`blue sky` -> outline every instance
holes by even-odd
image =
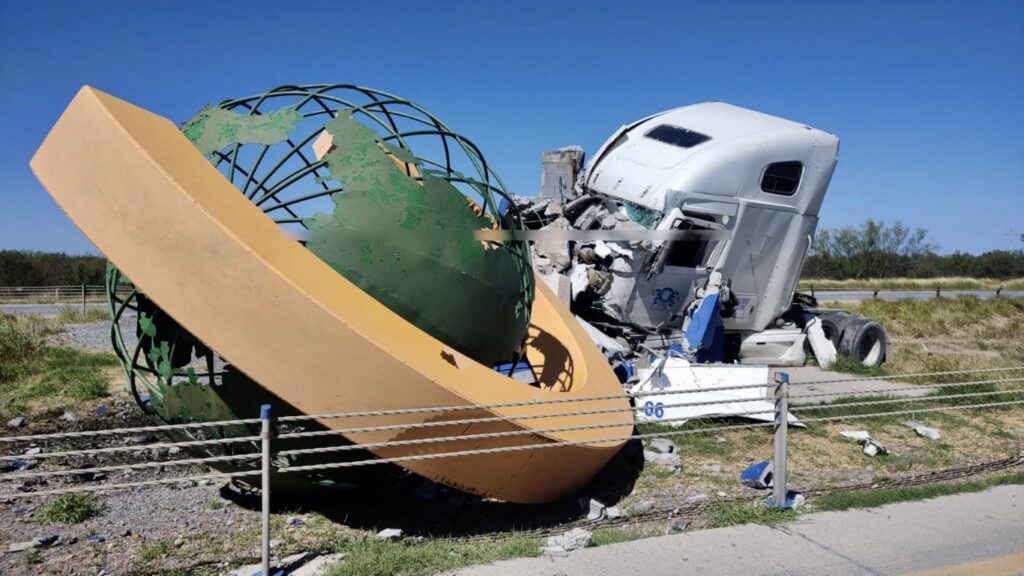
[[[416,100],[477,143],[514,193],[533,194],[539,189],[540,151],[576,143],[592,153],[619,125],[663,109],[700,101],[721,100],[810,124],[842,137],[841,158],[821,214],[821,227],[837,227],[873,218],[925,227],[943,250],[976,252],[1012,246],[1008,232],[1024,233],[1024,2],[681,2],[443,2],[429,8],[429,2],[150,2],[0,1],[0,248],[89,252],[95,250],[59,210],[31,174],[27,161],[80,85],[89,84],[180,122],[207,103],[247,95],[287,83],[347,82],[371,86]]]

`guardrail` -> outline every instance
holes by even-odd
[[[96,492],[177,483],[190,480],[216,480],[260,476],[261,496],[261,552],[264,574],[269,574],[271,480],[275,475],[330,470],[424,460],[547,449],[590,443],[669,437],[711,432],[771,427],[773,431],[773,472],[771,506],[790,507],[787,482],[789,393],[791,388],[823,383],[871,380],[917,380],[925,378],[992,375],[981,380],[958,380],[882,390],[886,398],[844,403],[840,407],[878,406],[879,412],[800,417],[802,423],[828,422],[911,414],[980,409],[1024,404],[1024,400],[1004,395],[1024,393],[1024,366],[1005,368],[912,373],[865,378],[861,377],[823,381],[790,382],[787,372],[776,372],[772,383],[720,387],[713,390],[767,389],[766,399],[774,400],[773,408],[728,414],[730,416],[772,414],[772,421],[646,432],[633,431],[630,436],[612,435],[583,442],[559,441],[475,449],[422,453],[418,448],[468,440],[482,440],[620,427],[618,422],[473,434],[445,435],[423,438],[284,450],[276,450],[274,441],[365,432],[406,432],[410,430],[503,421],[502,417],[469,418],[402,424],[386,424],[312,431],[291,430],[292,423],[429,413],[446,414],[469,410],[530,405],[549,405],[553,411],[524,417],[520,419],[563,417],[643,411],[647,408],[638,402],[627,408],[572,410],[572,404],[620,397],[614,395],[463,406],[452,406],[273,417],[270,405],[261,406],[259,418],[0,437],[0,446],[159,432],[198,431],[229,426],[259,425],[258,435],[118,446],[23,455],[0,455],[0,462],[51,461],[60,458],[127,453],[150,453],[155,449],[185,448],[250,443],[250,450],[237,454],[110,465],[32,471],[25,466],[17,472],[0,474],[0,486],[12,481],[58,479],[81,475],[160,468],[162,473],[183,466],[247,461],[254,466],[251,470],[184,475],[131,482],[35,489],[22,487],[23,492],[0,489],[0,499],[18,499],[78,492]],[[329,454],[402,447],[410,449],[398,455],[304,465],[286,465],[280,457],[316,454]],[[703,406],[752,401],[748,398],[687,402],[686,395],[708,390],[659,390],[626,395],[635,400],[649,395],[676,396],[681,400],[663,407]],[[800,413],[836,409],[836,404],[816,404],[797,407]],[[801,396],[827,400],[849,395],[841,391]],[[919,389],[941,391],[949,388],[958,390],[927,396],[907,395]],[[1018,385],[1002,389],[971,391],[971,386]],[[671,423],[694,418],[661,418],[658,423]]]

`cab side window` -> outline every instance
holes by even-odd
[[[802,174],[802,163],[798,161],[783,161],[769,164],[765,169],[764,173],[761,180],[761,189],[765,192],[788,196],[792,196],[796,191],[799,185]]]

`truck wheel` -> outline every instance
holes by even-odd
[[[888,340],[886,331],[878,322],[868,319],[862,319],[858,326],[851,326],[852,336],[850,340],[849,355],[858,360],[866,367],[877,367],[886,361],[888,349]]]

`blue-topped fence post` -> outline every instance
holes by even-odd
[[[785,508],[787,499],[787,445],[788,423],[788,392],[789,378],[788,373],[782,372],[774,373],[775,389],[774,458],[772,472],[773,502],[776,507]]]
[[[262,576],[270,576],[270,475],[271,453],[271,421],[270,416],[271,408],[269,404],[263,404],[261,408],[260,417],[261,421],[262,467],[261,494],[262,498],[261,523],[262,535],[261,548]]]

